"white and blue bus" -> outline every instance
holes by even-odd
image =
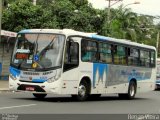
[[[101,95],[101,94],[116,93],[121,97],[132,99],[134,98],[136,93],[150,91],[155,89],[156,71],[156,51],[155,47],[137,43],[126,40],[112,38],[110,37],[100,36],[93,33],[88,33],[80,32],[68,29],[58,30],[60,29],[26,29],[28,30],[23,30],[18,33],[17,38],[14,49],[11,59],[9,81],[9,86],[10,90],[19,91],[27,91],[32,93],[37,98],[43,98],[49,93],[65,95],[67,94],[81,101],[86,100],[88,97],[93,96],[97,97]]]

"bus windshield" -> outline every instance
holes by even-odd
[[[14,48],[13,55],[11,61],[11,65],[14,65],[16,68],[21,69],[34,69],[41,70],[48,69],[52,69],[56,67],[60,67],[62,64],[62,59],[63,49],[65,37],[64,35],[53,34],[47,33],[37,33],[31,34],[27,33],[23,34],[25,33],[21,34],[18,34],[17,41]]]

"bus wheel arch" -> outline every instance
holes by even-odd
[[[89,77],[83,77],[79,83],[78,90],[78,91],[77,95],[72,95],[72,97],[79,101],[84,101],[89,97],[91,90],[91,81]]]
[[[82,78],[80,82],[85,81],[87,82],[89,88],[87,89],[89,89],[88,94],[92,93],[91,92],[91,79],[88,77],[86,76]]]

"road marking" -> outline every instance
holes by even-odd
[[[37,104],[27,104],[29,105],[24,105],[14,106],[4,107],[0,107],[0,110],[7,109],[18,108],[22,107],[26,107],[35,106]]]

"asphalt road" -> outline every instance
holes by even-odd
[[[69,96],[56,96],[51,94],[47,96],[44,100],[38,100],[33,97],[31,93],[22,93],[4,92],[0,93],[0,113],[4,113],[23,114],[135,114],[139,113],[140,114],[147,113],[151,114],[153,113],[160,114],[160,91],[150,91],[152,92],[137,94],[135,99],[133,100],[123,100],[119,98],[116,94],[112,94],[105,96],[104,95],[101,97],[97,99],[90,100],[83,102],[79,102],[75,101]]]

